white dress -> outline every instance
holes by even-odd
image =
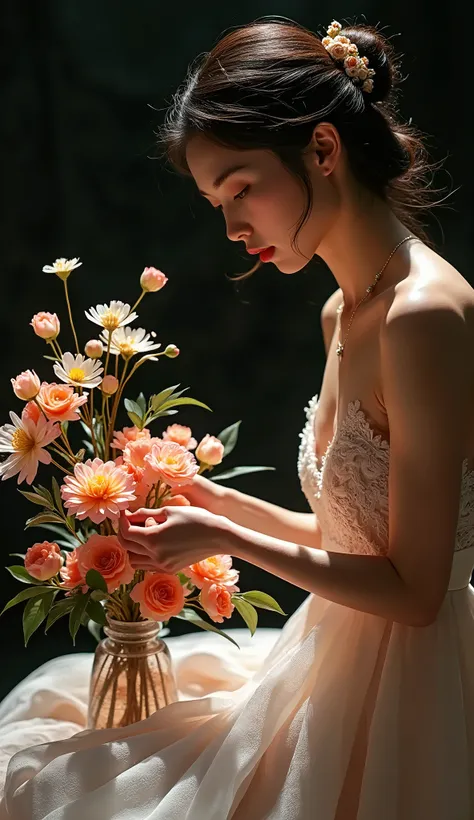
[[[0,705],[0,747],[6,778],[4,796],[0,804],[0,820],[264,820],[471,820],[474,816],[474,588],[469,584],[474,564],[474,472],[464,462],[457,538],[449,589],[435,623],[418,629],[354,610],[310,594],[281,629],[259,630],[252,639],[246,629],[232,632],[244,648],[240,651],[218,636],[202,633],[167,639],[176,665],[181,700],[130,726],[118,729],[84,730],[92,653],[70,654],[50,660],[18,684]],[[324,549],[380,555],[387,549],[389,444],[373,431],[358,401],[352,402],[320,465],[315,459],[314,419],[319,397],[310,399],[298,457],[298,471],[303,491],[322,524]]]

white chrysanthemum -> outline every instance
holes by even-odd
[[[118,328],[128,324],[136,318],[138,314],[134,312],[130,312],[130,305],[116,300],[112,300],[109,306],[105,304],[90,308],[89,312],[85,310],[85,315],[92,322],[108,330],[113,331]]]
[[[86,387],[90,389],[97,387],[102,382],[102,378],[103,367],[99,361],[84,357],[82,354],[73,355],[71,352],[67,352],[62,355],[61,364],[55,363],[53,367],[55,373],[60,380],[67,383],[81,387]]]
[[[28,484],[32,483],[36,475],[39,461],[45,464],[51,463],[51,454],[43,448],[49,444],[61,434],[60,425],[55,422],[46,420],[44,416],[40,415],[36,423],[31,419],[21,419],[11,410],[9,414],[13,424],[6,424],[0,427],[0,452],[12,453],[7,459],[0,464],[0,475],[3,481],[19,473],[18,484],[25,480]]]
[[[70,260],[63,258],[57,258],[53,265],[46,265],[42,268],[43,272],[50,273],[61,274],[65,273],[69,274],[76,268],[82,265],[78,258],[74,258]]]
[[[138,353],[148,352],[159,348],[162,344],[150,342],[150,336],[155,336],[155,332],[147,333],[145,329],[141,328],[120,327],[112,333],[110,345],[110,352],[115,355],[123,355],[126,359]],[[100,336],[100,340],[107,346],[108,340],[108,334],[103,332]]]

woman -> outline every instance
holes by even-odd
[[[474,362],[463,353],[473,345],[474,292],[462,275],[430,248],[414,214],[427,201],[422,146],[416,131],[398,122],[390,100],[397,74],[390,46],[377,31],[361,25],[343,29],[335,21],[322,39],[292,22],[256,22],[227,34],[189,76],[169,111],[160,137],[173,164],[191,176],[213,207],[222,209],[229,240],[238,241],[286,274],[298,272],[316,252],[326,261],[340,286],[321,314],[328,356],[320,395],[310,399],[298,457],[299,476],[312,513],[294,513],[199,478],[188,494],[193,506],[142,511],[121,517],[120,538],[136,567],[174,571],[208,556],[210,539],[223,551],[256,564],[311,593],[281,630],[261,637],[260,657],[235,650],[230,668],[222,664],[205,690],[122,730],[82,731],[80,705],[91,666],[77,658],[64,670],[64,657],[50,662],[44,675],[21,683],[1,705],[2,736],[7,743],[13,713],[24,747],[29,719],[39,719],[46,741],[11,756],[0,817],[12,820],[79,820],[86,816],[108,820],[265,820],[468,820],[474,813],[474,592],[469,583],[474,563]],[[195,674],[206,637],[193,635],[181,673]],[[44,693],[45,678],[51,704],[39,715],[33,710]]]

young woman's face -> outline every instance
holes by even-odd
[[[293,249],[291,243],[306,205],[306,192],[301,181],[291,174],[271,150],[260,149],[243,151],[222,147],[199,135],[189,141],[186,153],[187,163],[198,188],[213,207],[221,210],[224,216],[227,235],[230,240],[243,243],[242,250],[275,246],[275,251],[271,260],[283,273],[292,273],[301,270],[317,251],[319,244],[330,229],[337,216],[339,199],[334,181],[320,163],[313,149],[306,152],[304,161],[312,182],[314,200],[312,209],[296,240],[297,251]],[[237,165],[246,167],[231,174],[215,189],[214,184],[225,171]],[[249,256],[253,265],[259,257]]]

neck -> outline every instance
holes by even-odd
[[[337,220],[318,247],[316,252],[327,264],[342,290],[345,309],[353,310],[361,299],[365,296],[367,287],[374,283],[375,277],[384,265],[397,244],[411,233],[398,219],[386,204],[378,199],[365,205],[359,202],[351,204],[347,203]],[[386,287],[388,283],[397,281],[407,275],[405,243],[396,252],[385,269],[374,291],[374,296]]]

